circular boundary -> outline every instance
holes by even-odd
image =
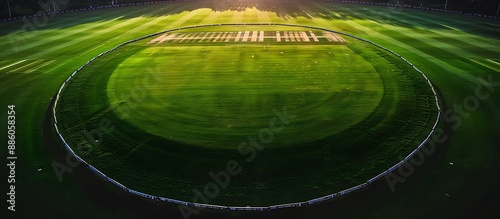
[[[265,23],[225,23],[221,24],[209,24],[188,26],[170,29],[158,32],[127,41],[94,57],[81,66],[70,75],[58,90],[52,111],[53,111],[54,127],[58,136],[63,143],[67,151],[76,159],[78,163],[83,163],[90,170],[107,181],[128,193],[144,198],[156,201],[196,207],[201,208],[235,211],[262,211],[305,206],[322,202],[352,193],[367,187],[374,182],[397,169],[403,165],[417,153],[429,140],[431,136],[435,131],[441,117],[441,109],[438,96],[432,83],[425,74],[410,62],[400,55],[389,49],[368,40],[349,34],[320,27],[295,24]],[[71,148],[59,131],[56,113],[57,106],[62,90],[71,79],[80,71],[98,58],[128,44],[141,40],[162,34],[180,30],[216,26],[259,26],[257,25],[280,26],[285,26],[300,27],[331,32],[353,38],[368,43],[391,53],[399,58],[411,66],[425,78],[433,92],[438,113],[436,120],[430,132],[417,148],[410,153],[401,161],[384,171],[363,183],[341,191],[331,194],[302,202],[289,203],[267,206],[258,207],[244,206],[224,206],[184,201],[142,193],[142,192],[130,189],[113,179],[107,176],[78,156]]]

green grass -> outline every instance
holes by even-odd
[[[316,46],[298,45],[292,46],[280,45],[268,46],[265,50],[261,43],[257,45],[201,46],[157,46],[145,49],[126,59],[114,71],[107,86],[109,99],[112,104],[121,104],[115,111],[123,118],[139,128],[158,136],[190,144],[233,149],[247,136],[262,128],[269,126],[269,119],[274,117],[273,109],[280,109],[286,106],[290,113],[299,117],[285,130],[287,138],[277,139],[272,143],[272,147],[284,146],[322,138],[341,131],[365,119],[378,104],[383,94],[383,85],[378,75],[369,63],[345,46]],[[140,89],[145,98],[140,107],[132,107],[124,112],[120,107],[128,109],[130,105],[130,96],[134,89]],[[144,86],[145,74],[153,78],[150,86]],[[344,63],[347,59],[358,65],[345,67]],[[155,70],[150,72],[140,71],[149,67]],[[313,134],[304,130],[316,130]]]
[[[491,75],[494,81],[500,81],[498,65],[487,60],[498,60],[500,52],[499,28],[496,21],[457,15],[405,9],[401,11],[364,5],[321,3],[290,5],[275,9],[280,13],[305,10],[306,6],[310,6],[307,18],[303,12],[292,16],[279,16],[274,12],[258,15],[255,9],[214,13],[209,9],[196,9],[205,3],[188,2],[171,4],[109,9],[105,10],[59,15],[49,18],[47,25],[31,31],[22,31],[23,21],[0,23],[0,68],[26,59],[25,63],[0,70],[0,105],[16,104],[18,115],[18,143],[17,152],[20,159],[17,165],[17,206],[19,215],[46,217],[57,212],[59,216],[79,215],[83,217],[95,217],[96,213],[103,217],[126,217],[135,210],[99,201],[89,189],[81,189],[76,173],[64,175],[64,181],[60,184],[50,166],[54,158],[43,145],[41,125],[43,121],[43,115],[51,98],[66,78],[77,68],[94,56],[127,40],[173,27],[215,22],[270,22],[295,23],[326,27],[363,37],[396,51],[424,71],[440,90],[446,105],[463,104],[465,98],[474,94],[476,87],[482,83],[477,77]],[[497,185],[499,168],[498,138],[494,135],[500,132],[499,97],[496,91],[487,99],[480,102],[480,106],[449,136],[450,145],[444,149],[445,154],[429,161],[432,168],[416,179],[414,183],[398,184],[396,193],[389,196],[387,201],[377,200],[377,209],[359,207],[344,211],[349,215],[356,212],[369,218],[392,218],[404,215],[409,218],[434,217],[456,218],[474,212],[486,217],[493,215],[495,203],[499,203]],[[44,66],[38,64],[28,65],[39,60],[54,61]],[[328,215],[338,215],[344,209],[338,209]],[[406,184],[411,184],[411,188],[399,193]],[[6,124],[6,117],[0,117],[0,124]],[[6,169],[2,169],[2,174],[7,175]],[[66,163],[62,157],[59,162]]]
[[[242,163],[245,170],[231,180],[231,184],[211,202],[224,205],[267,205],[307,200],[342,190],[364,182],[398,162],[397,153],[406,154],[415,148],[414,141],[421,142],[430,131],[437,113],[430,88],[421,75],[401,60],[378,48],[354,39],[347,39],[349,44],[309,43],[247,43],[243,44],[181,43],[147,44],[152,38],[127,45],[101,58],[77,74],[63,91],[58,108],[58,123],[67,142],[75,148],[87,137],[80,131],[97,129],[103,118],[110,119],[117,130],[110,133],[97,145],[84,149],[91,152],[76,152],[106,174],[130,188],[149,193],[184,200],[191,200],[193,188],[201,188],[212,179],[205,176],[211,171],[216,171],[230,158]],[[250,136],[255,136],[262,128],[269,128],[269,120],[275,116],[274,110],[282,111],[284,107],[295,118],[266,145],[255,160],[245,162],[246,156],[239,155],[238,145]],[[228,31],[223,27],[211,31]]]

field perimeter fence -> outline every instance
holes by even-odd
[[[88,61],[72,73],[61,86],[55,96],[55,101],[52,109],[55,131],[62,142],[66,150],[78,161],[82,163],[91,171],[104,180],[116,186],[129,194],[159,202],[163,202],[191,206],[202,208],[223,210],[236,211],[262,211],[279,209],[301,207],[327,201],[341,197],[346,195],[366,188],[379,179],[396,170],[407,162],[424,147],[434,132],[441,118],[441,109],[437,92],[431,82],[425,74],[410,62],[400,55],[389,49],[368,40],[349,34],[324,28],[294,24],[266,23],[229,23],[225,24],[212,24],[188,26],[171,29],[151,34],[124,42],[111,49],[99,54]],[[370,44],[389,52],[399,58],[419,72],[425,79],[432,90],[434,97],[438,113],[432,129],[425,139],[410,153],[401,161],[384,171],[363,183],[341,191],[316,198],[307,201],[258,207],[244,206],[228,206],[207,204],[185,201],[164,197],[148,194],[128,188],[117,181],[109,177],[78,156],[73,150],[60,133],[57,120],[56,111],[61,93],[70,80],[80,71],[98,58],[107,54],[121,47],[134,42],[162,34],[180,30],[204,27],[223,26],[240,26],[242,25],[249,25],[286,26],[307,28],[335,33],[356,39]]]

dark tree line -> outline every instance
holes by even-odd
[[[0,0],[0,18],[17,17],[15,16],[30,15],[42,11],[66,10],[97,7],[107,5],[130,3],[156,1],[154,0]],[[360,1],[368,1],[390,3],[399,3],[434,8],[446,8],[450,10],[455,10],[462,11],[466,13],[478,13],[492,15],[499,15],[498,11],[500,4],[500,0],[357,0]],[[233,5],[235,2],[248,3],[259,0],[219,0],[222,2],[231,2]],[[270,3],[277,0],[266,0]],[[278,0],[281,1],[294,1],[292,0]],[[319,1],[317,0],[309,0],[312,1]]]

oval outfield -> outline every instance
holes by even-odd
[[[428,135],[434,124],[436,111],[433,92],[421,74],[390,53],[364,42],[348,38],[345,44],[322,42],[275,42],[264,43],[257,41],[232,45],[210,42],[168,42],[149,44],[151,37],[121,47],[95,60],[69,81],[61,94],[57,110],[59,128],[69,145],[76,145],[86,138],[80,131],[97,129],[104,119],[111,121],[115,128],[92,146],[78,148],[77,154],[110,177],[133,189],[156,195],[184,200],[192,199],[194,188],[202,188],[212,180],[211,174],[224,170],[228,161],[236,161],[243,170],[232,178],[229,185],[220,191],[212,203],[235,205],[266,205],[310,199],[332,193],[361,183],[398,163],[398,157],[409,153]],[[284,111],[294,117],[287,123],[278,123],[283,129],[269,129],[271,120]],[[271,138],[262,139],[261,130],[274,130]],[[260,27],[235,26],[244,29]],[[305,36],[295,35],[297,40]],[[304,30],[319,30],[300,27]]]
[[[124,60],[112,73],[106,88],[110,104],[123,103],[115,108],[118,117],[151,134],[192,145],[233,149],[244,139],[257,130],[269,126],[268,121],[274,114],[273,109],[289,108],[287,112],[297,116],[280,134],[268,147],[279,147],[297,145],[317,140],[342,131],[364,120],[378,106],[383,94],[383,85],[378,73],[366,60],[344,45],[305,44],[301,45],[269,45],[264,49],[262,45],[190,45],[171,43],[152,47],[148,46]],[[139,107],[128,107],[131,95],[144,99]],[[346,68],[346,62],[356,63],[355,67]]]

